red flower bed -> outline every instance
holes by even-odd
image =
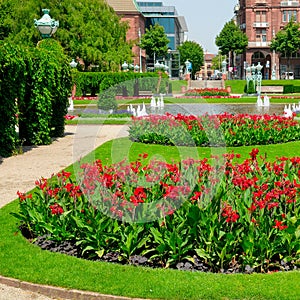
[[[197,88],[193,89],[189,89],[185,94],[185,96],[229,96],[229,92],[225,89],[213,88]]]
[[[217,115],[207,115],[199,116],[178,114],[176,116],[168,114],[162,116],[156,115],[152,115],[145,117],[133,117],[133,121],[130,127],[129,132],[131,139],[139,142],[174,145],[209,146],[227,145],[228,146],[255,145],[277,143],[282,143],[300,139],[300,123],[292,118],[275,115],[256,115],[240,114],[234,115],[225,113]]]
[[[214,157],[212,165],[206,160],[185,159],[179,163],[168,163],[157,160],[147,161],[147,154],[140,155],[139,159],[130,163],[124,161],[110,165],[105,165],[100,161],[82,164],[78,183],[75,183],[68,172],[63,172],[50,179],[42,179],[36,182],[37,190],[32,196],[18,192],[20,200],[20,214],[13,214],[20,219],[22,227],[30,230],[32,237],[47,235],[48,239],[59,242],[70,241],[76,245],[82,258],[116,257],[116,261],[126,262],[137,258],[150,266],[172,267],[189,264],[193,269],[223,272],[227,269],[250,272],[254,271],[285,270],[296,267],[300,264],[300,157],[287,158],[282,157],[273,162],[264,161],[260,166],[257,160],[258,150],[253,148],[248,159],[238,164],[233,164],[233,159],[240,156],[232,153],[226,154],[222,157]]]

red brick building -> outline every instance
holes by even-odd
[[[294,18],[298,23],[300,19],[300,6],[299,1],[282,0],[238,0],[238,4],[234,7],[235,16],[237,24],[246,34],[249,40],[247,49],[245,54],[236,57],[237,76],[244,79],[245,75],[245,66],[260,63],[263,67],[262,71],[264,79],[271,79],[273,70],[273,80],[276,73],[276,79],[280,78],[280,74],[287,71],[287,58],[270,50],[270,45],[271,41],[277,32],[285,27],[291,18]],[[290,71],[294,72],[296,78],[300,79],[300,57],[299,53],[295,53],[290,61]]]
[[[127,32],[126,40],[130,41],[135,41],[138,43],[141,35],[145,33],[145,19],[143,15],[140,11],[138,6],[134,0],[105,0],[114,10],[121,18],[121,20],[127,22],[129,25],[129,29]],[[145,55],[145,51],[141,49],[135,44],[132,49],[133,53],[134,53],[133,62],[134,65],[142,66],[142,70],[145,71],[145,61],[146,63]]]

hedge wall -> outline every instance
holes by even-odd
[[[69,60],[63,53],[62,47],[53,39],[47,39],[40,41],[37,48],[24,48],[1,43],[0,48],[0,117],[0,156],[5,157],[12,155],[21,144],[33,145],[50,144],[52,137],[64,136],[64,131],[65,121],[64,117],[67,112],[68,104],[68,98],[72,84],[71,69],[69,65]],[[19,131],[15,130],[18,125]]]
[[[76,96],[82,96],[89,95],[94,96],[105,90],[122,82],[130,81],[136,78],[143,78],[144,85],[140,87],[140,90],[152,90],[153,86],[151,80],[148,80],[149,84],[147,85],[147,78],[156,78],[157,81],[160,74],[151,72],[147,73],[123,72],[74,72],[73,80],[76,85]],[[161,75],[164,79],[168,78],[166,74]]]
[[[18,146],[18,136],[16,130],[18,114],[18,100],[24,92],[25,82],[25,71],[26,67],[24,61],[22,60],[21,49],[15,45],[1,44],[0,48],[0,117],[0,156],[6,157],[15,152]]]

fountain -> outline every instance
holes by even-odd
[[[68,111],[73,111],[74,109],[74,103],[72,97],[70,97],[69,100],[69,104]]]
[[[270,101],[268,96],[266,94],[262,100],[260,96],[260,94],[257,99],[257,106],[260,107],[269,107],[270,105]]]

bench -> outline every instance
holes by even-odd
[[[284,87],[282,86],[261,86],[261,93],[283,93]]]
[[[140,89],[139,94],[139,96],[150,96],[150,98],[153,94],[153,92],[151,91],[141,91]]]

